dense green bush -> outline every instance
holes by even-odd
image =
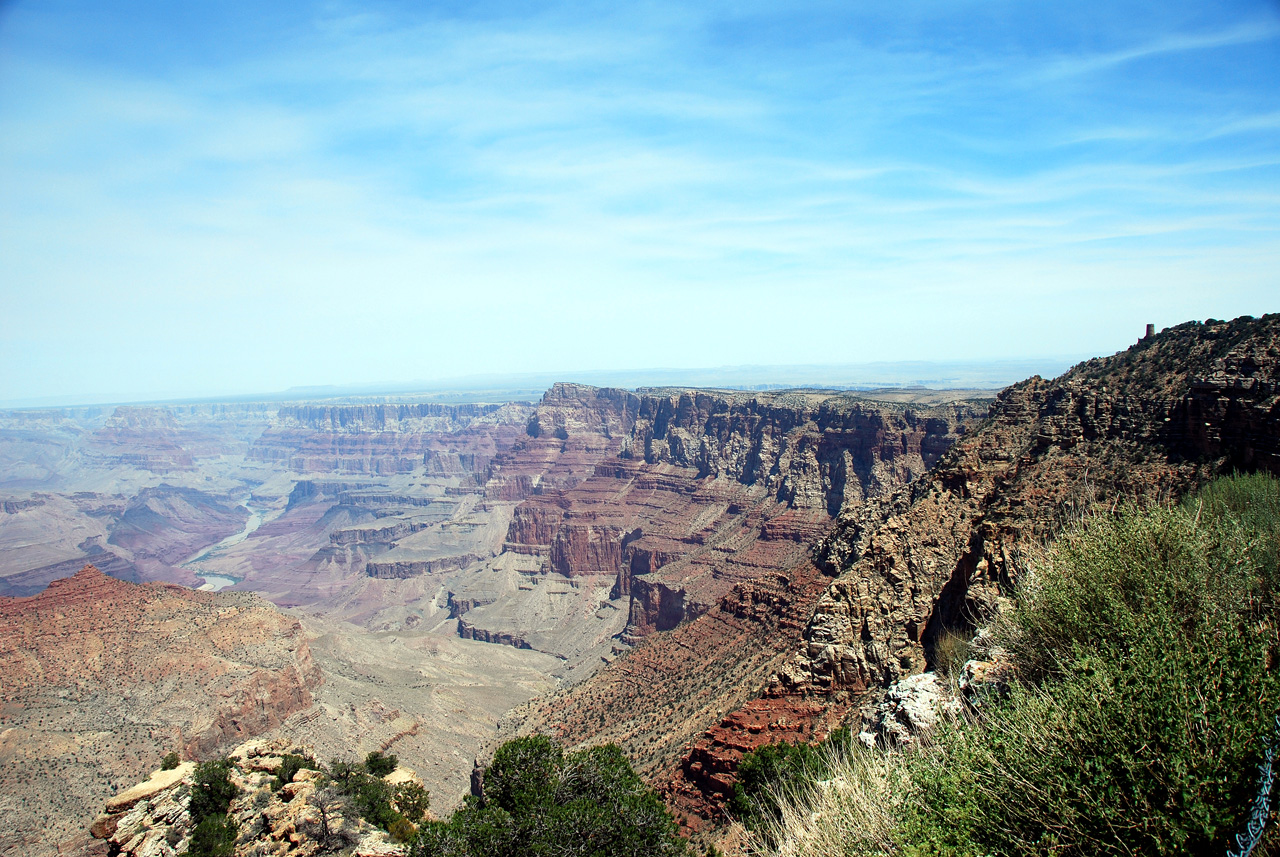
[[[399,783],[394,790],[393,802],[396,810],[410,823],[417,824],[424,818],[429,808],[429,793],[420,783],[410,782]]]
[[[347,797],[358,815],[371,823],[386,830],[403,817],[393,806],[394,790],[381,777],[370,774],[363,765],[335,759],[329,764],[328,779],[340,794]]]
[[[821,756],[815,747],[805,744],[777,743],[761,747],[744,755],[737,772],[738,778],[729,802],[730,812],[752,830],[758,828],[767,820],[780,818],[779,796],[790,790],[802,788],[808,783],[825,777],[826,767]]]
[[[382,778],[394,771],[398,763],[397,757],[374,751],[367,755],[363,765],[333,758],[327,770],[328,780],[339,795],[343,796],[358,815],[367,821],[391,833],[397,839],[402,841],[410,837],[414,825],[424,817],[429,806],[429,793],[418,783],[404,783],[393,787]]]
[[[196,764],[189,808],[192,821],[197,824],[210,817],[226,815],[231,802],[239,793],[239,789],[230,780],[230,774],[233,768],[233,762],[227,758]]]
[[[428,822],[421,828],[412,850],[413,857],[520,857],[553,853],[572,857],[663,857],[687,854],[684,842],[677,835],[675,824],[656,795],[638,779],[619,747],[607,745],[567,754],[546,736],[532,736],[507,742],[496,753],[492,764],[484,771],[482,797],[472,798],[446,822]]]
[[[1280,575],[1280,483],[1264,475],[1220,480],[1178,506],[1095,516],[1059,538],[995,633],[1014,661],[1016,676],[1003,697],[986,699],[972,716],[943,726],[930,745],[874,772],[884,787],[848,789],[848,766],[821,789],[811,780],[792,792],[796,806],[783,807],[789,825],[851,825],[843,831],[775,831],[783,854],[808,853],[803,841],[843,842],[839,852],[973,855],[1220,854],[1246,826],[1258,785],[1258,766],[1280,707],[1280,617],[1276,596]],[[867,794],[895,807],[891,817],[864,824]]]
[[[385,755],[379,751],[371,751],[366,757],[364,764],[365,770],[370,774],[376,777],[383,777],[392,773],[398,765],[398,758],[394,755]]]
[[[361,817],[373,824],[386,830],[390,829],[391,825],[403,817],[395,811],[392,803],[394,794],[392,787],[380,778],[365,774],[352,780],[348,790]]]
[[[1268,477],[1223,479],[1180,507],[1097,517],[1062,538],[998,636],[1012,651],[1020,674],[1008,698],[986,711],[978,724],[946,730],[912,770],[922,801],[908,824],[910,838],[963,853],[1181,854],[1223,850],[1233,832],[1243,829],[1256,784],[1257,765],[1280,702],[1280,678],[1273,666],[1277,640],[1274,586],[1280,515],[1280,485]]]
[[[164,771],[176,769],[181,763],[181,758],[177,752],[171,751],[162,758],[160,770]]]
[[[238,826],[235,820],[227,815],[210,815],[199,822],[192,832],[187,852],[190,857],[234,857]]]
[[[327,776],[341,788],[354,779],[366,773],[361,764],[335,758],[330,761],[327,771]]]

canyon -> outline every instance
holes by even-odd
[[[964,392],[866,395],[805,390],[762,393],[661,389],[633,391],[557,383],[536,403],[204,405],[15,412],[0,416],[0,450],[33,464],[4,472],[5,514],[0,519],[0,585],[18,613],[60,592],[77,602],[93,600],[80,568],[89,563],[129,584],[221,588],[203,599],[251,599],[256,609],[282,611],[305,642],[313,677],[306,706],[245,727],[280,740],[304,741],[323,755],[391,748],[417,770],[444,810],[464,795],[477,749],[494,735],[500,716],[547,692],[572,686],[613,664],[638,644],[721,614],[766,617],[818,578],[806,552],[844,504],[878,496],[922,474],[985,410],[985,403]],[[128,758],[141,768],[192,724],[168,712],[188,697],[203,705],[183,684],[160,684],[149,697],[151,734]],[[179,661],[187,653],[149,621],[131,627],[136,646]],[[130,777],[87,766],[84,778],[95,782],[99,802]],[[240,733],[180,746],[189,758],[222,752]],[[49,718],[56,707],[43,697],[26,704],[31,716]],[[105,614],[63,633],[101,635]],[[721,651],[743,642],[731,629],[714,637]],[[78,792],[80,814],[96,812],[91,789]],[[61,769],[40,769],[46,792],[56,788]],[[251,650],[263,632],[245,628],[237,645]],[[20,835],[38,838],[47,829],[32,816]],[[71,677],[46,681],[51,695]]]
[[[437,811],[451,809],[468,789],[473,763],[505,736],[541,732],[572,746],[617,742],[691,833],[719,826],[741,756],[766,742],[817,739],[854,719],[896,680],[933,669],[935,642],[946,633],[971,633],[999,611],[1040,549],[1068,520],[1121,503],[1169,502],[1220,472],[1280,469],[1280,316],[1178,325],[1050,380],[1034,377],[1000,391],[614,389],[558,382],[534,402],[369,402],[226,403],[17,411],[0,416],[0,611],[22,640],[0,652],[0,682],[25,694],[0,719],[5,752],[33,760],[71,751],[80,785],[67,793],[85,827],[112,790],[144,776],[164,749],[204,759],[254,735],[313,746],[322,758],[391,749],[419,773]],[[217,716],[232,694],[193,687],[200,677],[149,681],[150,671],[75,649],[86,639],[114,639],[116,620],[129,622],[131,651],[149,652],[168,677],[229,645],[236,654],[218,675],[260,674],[257,697],[284,700],[274,717]],[[68,692],[100,694],[110,670],[133,671],[149,715],[121,746],[74,737],[117,728],[92,705],[73,723],[64,709]],[[31,853],[50,853],[74,831],[28,815],[19,832]],[[233,609],[243,618],[215,640],[173,631]],[[67,769],[28,763],[24,771],[50,795]],[[291,651],[295,670],[257,665],[259,652]],[[163,620],[136,613],[152,598]]]

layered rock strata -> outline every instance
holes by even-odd
[[[768,394],[675,390],[616,391],[556,384],[529,424],[534,443],[549,436],[597,454],[589,475],[578,479],[550,467],[514,512],[503,549],[541,558],[541,573],[577,580],[612,578],[611,597],[630,603],[624,640],[633,643],[655,631],[669,630],[710,610],[735,584],[794,566],[842,505],[885,492],[924,472],[976,415],[970,404],[916,407],[867,402],[851,396],[803,392]],[[501,478],[501,458],[487,489]],[[495,493],[503,494],[513,483],[500,482]]]
[[[968,402],[933,407],[879,403],[848,395],[805,391],[768,394],[645,389],[625,401],[625,413],[635,415],[614,457],[601,459],[589,477],[567,489],[541,491],[517,507],[505,547],[540,559],[539,573],[579,583],[612,578],[611,596],[628,604],[622,642],[636,644],[604,655],[610,666],[563,693],[536,702],[513,717],[521,731],[550,731],[569,743],[618,741],[652,782],[670,782],[679,759],[699,734],[752,697],[794,652],[809,612],[828,581],[810,559],[811,544],[831,526],[832,513],[844,504],[890,492],[927,469],[986,409]],[[793,738],[813,731],[810,719],[771,732]]]
[[[273,423],[257,438],[249,452],[250,459],[279,466],[301,473],[339,473],[386,476],[426,467],[441,474],[473,472],[522,434],[532,408],[518,404],[480,404],[446,405],[430,403],[398,405],[282,406]]]

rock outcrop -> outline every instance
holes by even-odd
[[[171,585],[136,585],[109,578],[91,566],[29,598],[0,598],[0,802],[9,818],[0,848],[33,855],[50,854],[84,827],[116,788],[134,782],[169,749],[197,759],[271,729],[312,704],[312,688],[321,680],[298,624],[250,595],[198,592]]]
[[[880,499],[847,508],[817,551],[825,570],[837,577],[817,601],[796,654],[775,673],[767,690],[696,741],[671,786],[674,802],[712,818],[743,752],[760,743],[750,736],[762,713],[810,721],[817,736],[845,717],[869,688],[883,688],[932,664],[934,642],[945,632],[968,632],[994,611],[1016,583],[1029,549],[1089,509],[1125,502],[1170,502],[1220,472],[1241,468],[1280,472],[1280,316],[1178,325],[1113,356],[1084,362],[1054,381],[1033,378],[1002,391],[983,425],[956,443],[927,475]],[[708,768],[725,772],[713,782],[700,774]]]
[[[794,664],[779,676],[780,688],[826,692],[886,684],[929,663],[932,643],[943,630],[969,630],[993,608],[997,596],[1016,582],[1026,548],[1053,536],[1075,514],[1099,503],[1172,500],[1218,473],[1238,469],[1280,470],[1280,315],[1173,327],[1112,357],[1087,361],[1053,382],[1035,378],[1010,387],[996,400],[987,424],[949,452],[934,471],[886,501],[854,513],[841,523],[821,547],[826,563],[840,574],[818,605],[805,633],[806,644]]]
[[[350,801],[326,784],[322,772],[303,767],[288,783],[273,789],[275,775],[285,754],[312,756],[310,747],[278,742],[250,742],[234,749],[228,756],[234,763],[229,780],[238,791],[227,812],[238,832],[234,852],[239,857],[309,857],[342,849],[356,857],[403,857],[407,847],[393,842],[387,834],[360,818]],[[86,857],[171,857],[188,852],[194,827],[190,808],[196,763],[186,762],[173,769],[155,771],[149,779],[107,800],[102,813],[89,828],[95,842],[82,850]],[[421,783],[413,771],[400,767],[384,778],[388,784]]]

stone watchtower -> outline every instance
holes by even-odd
[[[1155,325],[1150,323],[1146,324],[1146,331],[1143,339],[1147,339],[1152,338],[1155,334]]]

